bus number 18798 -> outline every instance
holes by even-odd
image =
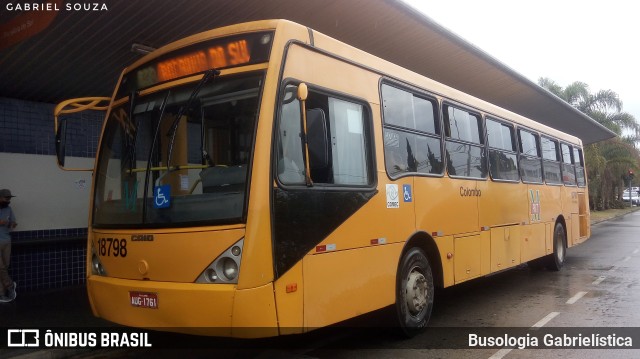
[[[105,257],[103,256],[126,257],[127,255],[127,243],[126,239],[108,238],[102,238],[98,239],[99,251],[99,255]]]

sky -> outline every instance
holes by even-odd
[[[592,93],[602,90],[612,90],[618,94],[623,103],[623,111],[632,114],[640,123],[640,2],[628,0],[522,0],[518,1],[496,0],[402,0],[439,24],[481,49],[507,66],[536,83],[540,77],[547,77],[564,87],[575,81],[587,83]]]

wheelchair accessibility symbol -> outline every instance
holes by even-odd
[[[170,205],[170,197],[171,189],[170,185],[165,185],[159,186],[154,187],[154,208],[168,208]]]
[[[404,202],[412,202],[412,198],[411,185],[406,184],[404,185],[403,186],[403,192]]]

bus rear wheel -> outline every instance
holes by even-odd
[[[421,249],[415,247],[408,250],[403,256],[399,266],[400,271],[397,277],[396,300],[396,312],[399,325],[401,330],[406,336],[411,337],[419,333],[426,325],[430,317],[433,305],[434,295],[434,284],[432,272],[427,258]]]
[[[557,222],[554,229],[553,240],[553,253],[547,257],[546,266],[549,270],[558,271],[563,267],[565,261],[566,255],[566,233],[562,224]]]

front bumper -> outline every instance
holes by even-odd
[[[122,325],[156,330],[225,337],[258,337],[275,336],[279,334],[277,324],[272,284],[245,290],[238,290],[234,284],[206,284],[159,282],[131,280],[94,276],[87,279],[87,290],[94,315]],[[157,297],[157,308],[137,307],[131,304],[130,292],[156,293]]]

